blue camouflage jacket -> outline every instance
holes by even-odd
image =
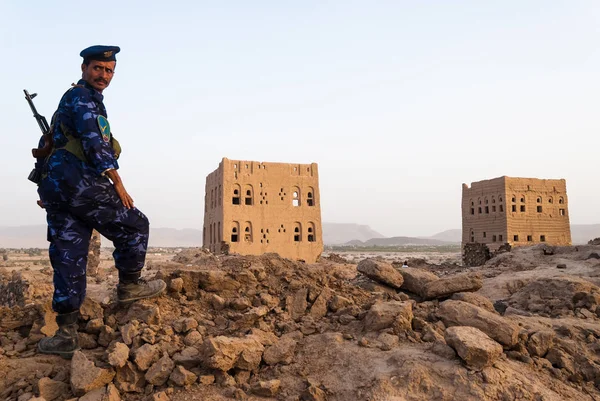
[[[64,201],[80,192],[83,187],[93,186],[95,182],[107,180],[102,174],[108,169],[118,169],[118,164],[111,143],[110,127],[106,131],[106,119],[107,115],[102,95],[81,79],[76,86],[68,90],[63,96],[54,117],[53,132],[54,150],[46,162],[45,169],[46,176],[40,184],[40,190],[44,203],[52,203],[56,201]],[[82,160],[72,153],[63,148],[68,142],[68,136],[79,139],[86,161]]]

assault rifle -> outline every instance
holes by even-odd
[[[38,95],[35,93],[29,94],[27,90],[24,90],[25,98],[28,103],[42,133],[44,144],[42,148],[36,148],[32,149],[32,153],[33,157],[39,159],[48,157],[52,151],[53,143],[52,135],[50,131],[50,128],[45,117],[39,114],[32,100]],[[29,175],[28,179],[33,182],[38,184],[41,179],[41,173],[38,169],[34,168]]]

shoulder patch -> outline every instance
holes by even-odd
[[[108,121],[104,116],[100,115],[97,118],[98,125],[100,129],[100,132],[104,141],[108,143],[110,140],[111,134],[110,129],[110,125]]]

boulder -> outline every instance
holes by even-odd
[[[62,396],[68,392],[69,388],[68,384],[58,381],[53,380],[47,377],[43,377],[45,378],[40,379],[38,383],[39,395],[47,401],[52,401]]]
[[[484,296],[477,293],[471,292],[460,292],[452,295],[451,299],[466,302],[475,305],[491,312],[495,312],[494,305],[491,300]]]
[[[250,336],[243,338],[238,338],[219,336],[212,338],[206,339],[201,348],[202,359],[205,365],[210,368],[217,369],[225,372],[235,367],[245,370],[256,370],[262,359],[264,347],[257,338]]]
[[[88,360],[86,356],[80,351],[76,351],[71,361],[71,388],[74,395],[81,396],[92,390],[103,387],[112,381],[115,375],[114,371],[108,369],[104,369],[96,367],[93,362]]]
[[[426,270],[415,268],[408,267],[400,269],[400,273],[403,277],[404,282],[403,283],[401,289],[411,292],[418,295],[422,296],[426,285],[431,282],[439,280],[439,278],[434,274]]]
[[[421,296],[426,299],[433,299],[447,297],[458,292],[473,292],[479,290],[483,284],[481,275],[477,273],[467,273],[440,279],[429,282],[424,286]]]
[[[393,288],[398,289],[403,285],[404,279],[402,275],[389,263],[381,260],[368,258],[361,261],[357,266],[357,270],[371,279],[377,282],[384,284]]]
[[[263,360],[269,365],[275,365],[279,363],[286,364],[290,364],[293,360],[294,355],[297,343],[293,338],[284,336],[274,344],[266,348],[263,355]]]
[[[458,326],[446,328],[445,335],[445,339],[447,344],[456,350],[461,359],[470,367],[476,370],[480,370],[487,366],[491,366],[496,359],[503,353],[503,347],[480,330],[474,327]]]
[[[441,303],[437,313],[446,326],[471,326],[477,328],[496,341],[505,346],[511,347],[516,344],[518,340],[519,326],[498,315],[477,306],[462,301],[448,300]]]
[[[145,375],[146,381],[153,385],[158,386],[165,384],[169,378],[172,372],[175,367],[174,361],[167,355],[165,355],[161,358],[149,368]]]
[[[393,301],[389,302],[379,302],[374,304],[366,314],[364,320],[364,331],[378,331],[393,326],[399,316],[400,318],[408,323],[408,328],[410,328],[410,323],[413,317],[412,310],[412,303],[407,301],[406,302],[398,301]]]

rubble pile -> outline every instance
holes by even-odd
[[[486,244],[476,243],[468,243],[463,246],[463,264],[470,267],[483,265],[491,258],[491,254],[489,249]]]
[[[51,295],[45,291],[43,300],[27,291],[13,291],[20,306],[33,301],[35,313],[28,321],[0,327],[0,399],[23,401],[43,400],[149,400],[156,401],[200,399],[223,400],[428,400],[435,399],[494,400],[517,399],[542,400],[592,400],[590,394],[600,398],[599,324],[595,313],[600,300],[599,287],[581,278],[550,277],[530,281],[503,301],[506,306],[500,314],[490,299],[478,293],[486,284],[478,271],[440,277],[425,269],[397,267],[379,259],[363,259],[357,266],[328,259],[312,265],[280,258],[273,253],[260,256],[216,256],[202,250],[184,250],[168,263],[151,267],[152,276],[166,280],[168,291],[162,297],[121,306],[114,302],[114,293],[106,303],[104,294],[88,297],[81,310],[79,340],[81,348],[69,362],[55,356],[36,354],[35,347],[41,337],[52,334],[52,313],[46,305]],[[26,288],[18,274],[3,275],[2,288]],[[0,322],[11,316],[7,306],[0,310]],[[568,325],[567,318],[585,323]]]

